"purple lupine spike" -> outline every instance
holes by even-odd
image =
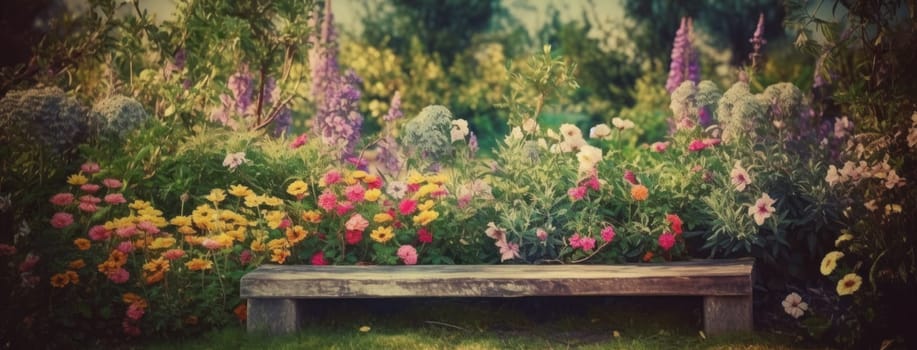
[[[393,96],[390,103],[390,107],[387,114],[382,118],[386,122],[392,122],[402,117],[403,113],[401,110],[401,96],[400,91],[396,91]]]
[[[352,70],[342,77],[339,71],[335,41],[337,36],[333,23],[333,14],[331,8],[331,1],[327,0],[325,4],[320,33],[313,32],[309,39],[312,46],[309,54],[312,83],[312,94],[318,110],[312,121],[313,130],[320,137],[324,144],[331,146],[343,160],[352,152],[360,137],[360,130],[362,126],[363,118],[358,111],[358,104],[361,94],[359,87],[362,81]],[[317,15],[312,20],[313,25],[318,19]]]
[[[755,32],[752,37],[749,41],[753,46],[753,51],[748,55],[752,62],[752,68],[757,67],[759,59],[763,57],[761,50],[764,45],[767,44],[767,40],[764,37],[764,17],[763,13],[760,13]]]
[[[691,39],[692,23],[687,17],[683,17],[673,43],[671,58],[670,69],[666,85],[666,89],[670,94],[686,80],[690,80],[698,82],[700,77],[700,70],[696,55],[692,46]]]
[[[227,87],[232,91],[232,98],[235,102],[234,108],[237,113],[241,114],[245,114],[252,103],[253,86],[252,85],[252,78],[247,65],[243,64],[237,72],[230,76],[227,83]]]
[[[474,132],[470,132],[468,144],[469,149],[471,158],[475,156],[479,148],[478,140]]]

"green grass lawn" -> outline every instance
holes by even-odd
[[[622,298],[581,297],[566,298],[479,299],[341,300],[312,302],[306,306],[314,311],[301,332],[287,336],[248,335],[242,325],[208,333],[195,339],[179,340],[155,340],[143,345],[145,349],[463,349],[800,349],[791,338],[763,332],[725,335],[706,339],[701,333],[700,298]]]

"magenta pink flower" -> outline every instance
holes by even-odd
[[[359,243],[363,238],[363,231],[357,230],[346,230],[345,233],[345,241],[350,245],[355,245]]]
[[[337,215],[342,216],[354,209],[354,205],[352,202],[348,201],[345,201],[338,203],[336,208],[335,208]]]
[[[593,172],[593,173],[589,178],[584,181],[583,182],[581,186],[584,186],[594,191],[599,191],[600,189],[601,184],[599,180],[598,179],[596,172]]]
[[[692,152],[698,152],[703,150],[709,146],[704,142],[705,141],[694,139],[689,145],[688,150]]]
[[[253,258],[253,254],[252,254],[251,250],[247,249],[240,253],[240,264],[244,266],[250,263]]]
[[[127,203],[127,202],[122,193],[111,193],[113,194],[108,194],[104,197],[104,201],[109,204],[112,205],[122,204]]]
[[[356,185],[349,186],[344,190],[345,195],[351,202],[358,203],[364,200],[365,190],[360,184],[354,184]]]
[[[335,184],[339,182],[342,178],[342,176],[340,172],[336,170],[330,170],[324,175],[323,179],[324,183],[326,186],[330,186]]]
[[[623,177],[626,181],[632,185],[638,185],[639,183],[637,180],[635,173],[630,170],[626,170]]]
[[[326,211],[330,211],[334,210],[337,205],[337,198],[335,194],[329,190],[325,190],[318,198],[318,203],[319,207],[320,207]]]
[[[412,199],[405,199],[400,202],[399,207],[400,214],[405,216],[413,214],[417,208],[417,202]]]
[[[86,184],[81,185],[80,189],[84,192],[89,193],[93,193],[97,192],[100,188],[100,185],[88,183]]]
[[[134,302],[128,308],[126,312],[126,316],[131,319],[136,321],[143,317],[145,310],[140,303]]]
[[[536,229],[536,237],[541,241],[546,241],[548,236],[548,233],[543,228],[540,228]]]
[[[569,238],[569,243],[571,247],[575,249],[578,248],[584,251],[590,251],[594,249],[595,245],[595,240],[594,238],[583,236],[582,238],[577,232]]]
[[[87,213],[93,213],[97,211],[98,209],[96,205],[90,202],[81,202],[78,206],[79,210],[80,210]]]
[[[28,253],[25,259],[22,261],[18,267],[19,272],[22,273],[32,271],[37,264],[40,260],[40,257],[31,253]]]
[[[81,171],[87,175],[91,175],[99,172],[100,171],[100,167],[98,163],[92,162],[88,162],[81,165]]]
[[[663,233],[663,234],[659,236],[658,241],[659,246],[664,250],[667,251],[671,249],[674,246],[675,242],[675,237],[672,233],[666,232]]]
[[[418,237],[418,241],[422,243],[430,243],[433,241],[433,237],[432,232],[431,232],[425,227],[421,227],[417,232]]]
[[[614,228],[611,226],[606,226],[601,232],[602,239],[607,242],[611,242],[614,238],[616,234]]]
[[[107,229],[102,225],[97,225],[89,228],[88,235],[91,240],[96,241],[106,240],[110,238],[111,231]]]
[[[358,213],[351,216],[345,223],[345,228],[348,230],[352,230],[362,232],[369,226],[369,222],[360,214]]]
[[[302,146],[307,142],[308,138],[307,134],[305,133],[304,133],[300,135],[291,143],[290,148],[292,149],[296,149]]]
[[[133,252],[135,248],[134,244],[130,241],[123,241],[121,242],[120,242],[116,249],[121,252],[127,254]]]
[[[181,249],[170,249],[163,253],[162,256],[171,261],[173,261],[179,259],[185,255],[185,252]]]
[[[277,228],[282,230],[287,228],[291,226],[292,224],[291,220],[289,218],[285,217],[280,221],[280,222]]]
[[[650,147],[653,152],[662,153],[666,151],[670,143],[668,142],[654,142]]]
[[[74,199],[74,195],[70,193],[58,193],[51,197],[49,201],[53,204],[57,206],[67,206],[73,203]]]
[[[416,265],[418,257],[416,249],[410,245],[402,245],[397,251],[397,256],[402,260],[405,265]]]
[[[495,244],[499,249],[501,256],[501,262],[521,257],[519,253],[519,245],[515,243],[510,243],[505,240],[506,239],[496,240]]]
[[[120,268],[110,272],[106,275],[111,281],[117,284],[121,284],[127,282],[130,277],[130,273],[124,268]]]
[[[123,185],[121,181],[113,178],[107,178],[102,181],[103,185],[110,189],[115,189],[119,188]]]
[[[72,214],[67,213],[63,212],[57,212],[51,218],[50,222],[52,226],[58,229],[62,229],[73,224],[73,218]]]
[[[571,200],[576,201],[580,200],[584,198],[587,192],[587,188],[583,186],[578,186],[568,190],[568,195],[570,196]]]
[[[320,251],[311,256],[311,261],[312,265],[328,265],[328,263],[325,259],[323,251]]]
[[[706,138],[702,140],[701,141],[707,146],[715,146],[720,144],[721,143],[721,139],[715,138]]]
[[[15,254],[17,250],[15,246],[10,245],[6,244],[0,244],[0,256],[10,256]]]

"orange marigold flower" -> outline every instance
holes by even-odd
[[[88,239],[84,238],[78,238],[73,241],[73,242],[76,247],[80,250],[83,251],[90,249],[91,245],[91,243]]]
[[[292,244],[296,244],[302,241],[306,238],[308,233],[303,227],[299,225],[292,226],[294,227],[287,228],[285,232],[287,240]]]
[[[280,264],[284,264],[286,259],[286,258],[290,256],[290,251],[286,249],[274,249],[273,251],[272,249],[271,261]]]
[[[50,283],[53,287],[58,288],[62,288],[67,285],[70,281],[67,275],[63,273],[60,273],[53,275],[50,280]]]
[[[75,284],[77,284],[81,281],[77,272],[71,270],[67,270],[65,273],[70,283]]]
[[[136,294],[131,292],[127,292],[122,295],[122,301],[126,304],[131,304],[138,301],[142,301],[144,299],[143,298]]]
[[[170,271],[170,261],[165,259],[164,257],[159,257],[148,262],[143,265],[143,269],[149,272],[166,271]]]
[[[118,250],[113,250],[110,254],[109,258],[108,259],[111,263],[117,267],[121,267],[122,266],[127,262],[127,258],[126,254]]]
[[[203,259],[199,258],[195,258],[185,263],[185,264],[188,269],[192,271],[197,271],[208,270],[212,268],[213,264],[210,260]]]
[[[163,280],[166,272],[161,270],[151,274],[144,272],[143,274],[146,285],[150,285],[154,284]]]
[[[312,223],[320,223],[322,220],[321,214],[319,211],[315,210],[310,210],[308,211],[304,211],[301,215],[302,219],[307,222]]]
[[[643,261],[646,262],[647,262],[651,261],[654,256],[653,252],[649,251],[647,251],[643,257]]]
[[[639,201],[643,201],[647,199],[649,195],[649,192],[647,187],[641,184],[631,186],[631,196],[634,200]]]
[[[81,269],[86,266],[85,261],[82,259],[78,259],[70,262],[68,265],[69,268],[75,270]]]

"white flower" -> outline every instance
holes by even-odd
[[[750,207],[748,211],[749,215],[753,217],[757,225],[763,225],[764,221],[768,218],[772,216],[775,211],[773,205],[776,201],[770,197],[767,193],[762,193],[761,197],[757,199],[756,203]]]
[[[553,129],[548,129],[547,133],[547,137],[552,139],[556,141],[560,141],[562,140],[561,136],[556,133]]]
[[[875,199],[874,199],[864,203],[864,207],[871,212],[877,210],[878,208],[878,206]]]
[[[537,123],[534,119],[530,118],[527,118],[523,121],[522,126],[522,130],[527,133],[530,134],[537,132],[539,129],[539,127]]]
[[[892,189],[897,186],[900,186],[904,184],[904,179],[898,176],[895,170],[893,169],[888,172],[885,181],[885,187],[888,189]]]
[[[247,161],[245,157],[245,152],[238,152],[236,153],[228,153],[224,160],[222,164],[227,167],[232,171],[237,167]]]
[[[731,181],[737,190],[741,192],[745,190],[746,186],[751,183],[752,183],[752,179],[748,173],[746,169],[741,166],[741,161],[737,161],[734,166],[734,167],[730,172]]]
[[[577,154],[577,158],[579,162],[579,170],[582,174],[593,170],[598,162],[602,160],[602,150],[598,148],[588,145],[583,145]]]
[[[525,137],[524,136],[521,129],[517,126],[512,129],[510,134],[505,137],[504,142],[507,144],[511,144],[523,139]]]
[[[564,141],[575,140],[582,140],[583,136],[581,130],[573,124],[562,124],[559,129],[560,133],[562,136]],[[550,132],[549,135],[550,138]]]
[[[786,296],[785,300],[781,303],[786,313],[793,317],[797,319],[802,316],[808,308],[808,304],[802,301],[802,299],[800,295],[794,292]]]
[[[546,140],[543,138],[539,138],[537,142],[539,148],[546,150],[548,149],[548,146]]]
[[[853,126],[846,115],[836,121],[834,127],[834,136],[839,139],[844,137],[848,134],[848,130],[852,130]]]
[[[632,121],[616,117],[611,120],[613,121],[612,122],[613,126],[621,130],[625,130],[630,129],[635,127],[635,125]]]
[[[611,132],[611,128],[607,125],[603,123],[604,124],[599,124],[595,126],[590,129],[589,137],[594,139],[597,138],[602,139],[606,139],[610,136]]]
[[[452,127],[451,132],[451,142],[455,143],[453,142],[464,140],[469,133],[468,124],[466,120],[462,119],[451,120]]]
[[[914,149],[916,145],[917,147],[917,127],[911,127],[907,136],[907,142],[909,147]]]
[[[395,199],[399,199],[403,198],[407,191],[407,184],[402,181],[393,181],[388,184],[386,191],[390,197]]]

